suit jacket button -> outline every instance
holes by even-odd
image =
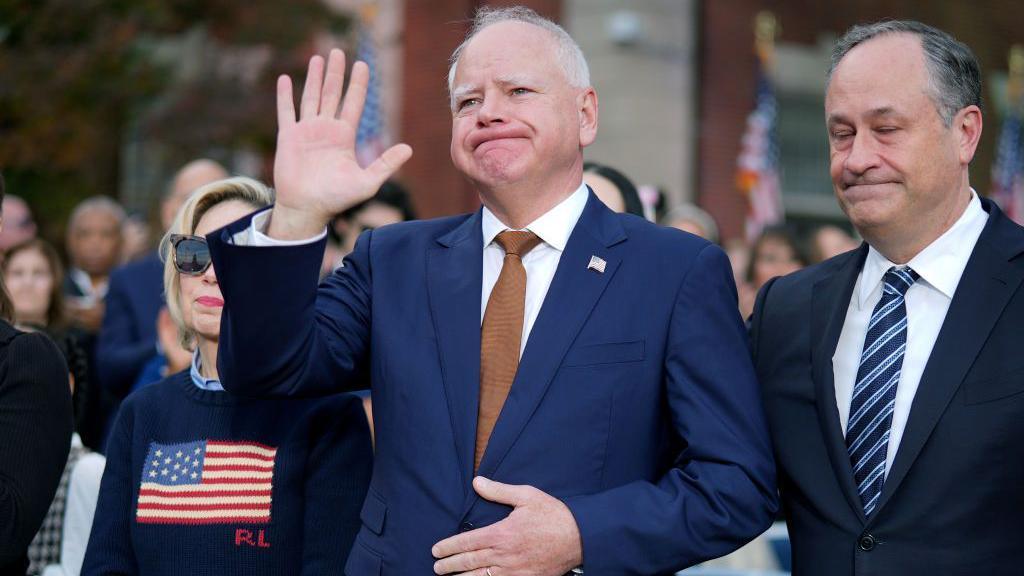
[[[467,532],[472,530],[476,528],[475,527],[473,523],[466,521],[468,522],[463,522],[460,526],[460,532]]]
[[[870,534],[864,534],[859,538],[858,542],[858,546],[860,550],[867,552],[872,550],[876,546],[876,541],[874,537]]]

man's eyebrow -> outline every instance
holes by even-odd
[[[871,119],[887,116],[892,116],[898,118],[902,118],[906,116],[891,106],[880,106],[869,110],[862,115]],[[831,127],[836,124],[851,123],[850,119],[845,114],[833,113],[828,116],[827,121],[827,125]]]
[[[474,86],[469,84],[465,84],[454,88],[452,92],[452,98],[455,102],[459,100],[468,93],[473,92],[477,88]]]

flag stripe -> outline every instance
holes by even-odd
[[[232,488],[226,485],[185,485],[171,486],[145,482],[142,486],[140,494],[145,494],[179,492],[201,492],[205,494],[230,495],[245,493],[263,493],[270,494],[272,486],[270,482],[264,483],[255,483],[239,484],[237,488]]]
[[[268,504],[272,501],[270,495],[214,496],[205,495],[197,497],[192,497],[180,495],[167,496],[149,495],[140,495],[139,501],[140,505],[144,503],[151,504],[184,504],[191,505],[214,504]]]

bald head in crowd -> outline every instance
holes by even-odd
[[[161,224],[164,231],[169,228],[178,209],[193,191],[206,184],[229,177],[229,173],[221,164],[209,159],[198,159],[185,164],[175,175],[163,198],[161,206]]]

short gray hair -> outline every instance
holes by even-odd
[[[460,58],[466,47],[477,34],[489,26],[503,22],[520,22],[536,26],[549,33],[557,45],[557,55],[570,85],[579,88],[585,88],[590,86],[589,68],[584,55],[579,46],[562,27],[550,20],[541,16],[531,9],[521,6],[514,6],[505,8],[497,8],[483,7],[477,10],[471,28],[463,42],[456,48],[451,57],[448,75],[448,87],[450,100],[453,94],[456,69]],[[454,100],[450,103],[454,107]]]
[[[913,20],[886,20],[869,24],[852,26],[834,45],[831,55],[831,61],[827,77],[826,86],[830,83],[834,70],[850,50],[867,41],[882,35],[905,33],[917,36],[921,43],[929,76],[929,95],[946,126],[950,126],[956,113],[970,105],[982,106],[980,69],[976,57],[970,49],[947,33],[931,26]]]
[[[120,228],[126,217],[126,211],[119,203],[107,196],[99,195],[87,198],[76,205],[68,219],[68,229],[71,230],[75,225],[78,219],[85,213],[93,211],[105,211],[114,217]]]
[[[673,226],[676,222],[685,221],[693,222],[702,228],[707,235],[706,239],[712,242],[717,243],[719,239],[719,234],[718,227],[714,219],[708,212],[693,204],[687,203],[683,203],[665,214],[659,223],[664,226]]]

